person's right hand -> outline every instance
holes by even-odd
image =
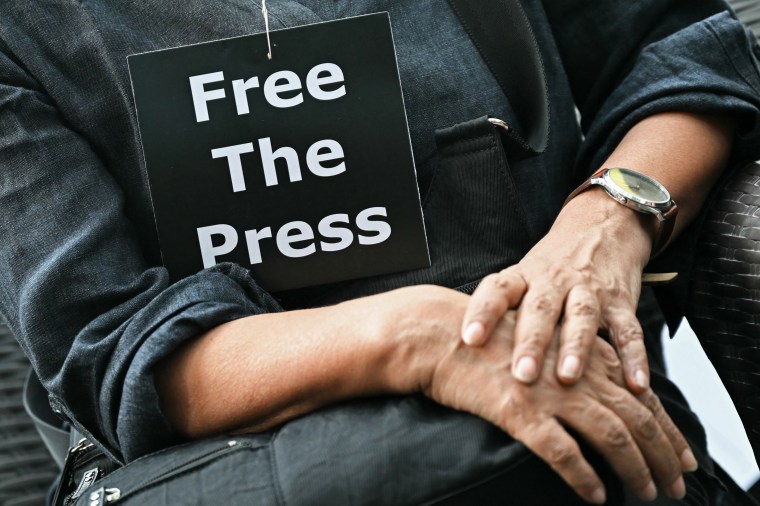
[[[501,319],[491,339],[482,347],[467,347],[456,335],[457,324],[453,325],[454,332],[450,337],[445,320],[459,318],[469,298],[461,294],[440,292],[440,313],[435,310],[435,303],[427,307],[425,324],[436,331],[444,348],[433,354],[439,358],[420,382],[423,392],[439,403],[480,416],[498,426],[523,443],[548,464],[585,500],[599,504],[605,502],[606,494],[602,481],[584,457],[577,443],[564,428],[571,428],[602,454],[624,483],[640,498],[653,501],[657,494],[655,483],[670,497],[683,498],[685,489],[679,457],[689,446],[665,411],[656,395],[649,389],[635,397],[626,389],[620,360],[611,345],[599,337],[592,348],[586,374],[574,385],[564,385],[557,380],[555,372],[559,345],[556,331],[540,377],[534,384],[526,385],[513,377],[510,369],[515,316],[513,311]]]

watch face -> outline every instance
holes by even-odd
[[[626,197],[644,204],[648,203],[657,204],[666,204],[670,202],[670,195],[664,187],[648,176],[632,170],[623,168],[611,168],[605,174],[605,179],[621,193]]]

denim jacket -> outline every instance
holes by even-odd
[[[184,342],[232,319],[294,307],[263,291],[245,268],[225,263],[171,284],[160,259],[126,62],[128,54],[263,31],[260,4],[251,0],[147,0],[139,2],[49,0],[38,2],[8,0],[0,9],[0,311],[28,355],[57,412],[124,462],[178,441],[161,412],[151,371],[156,364]],[[543,155],[512,164],[515,185],[527,211],[529,233],[533,241],[547,231],[565,196],[610,153],[627,129],[646,116],[667,110],[736,114],[742,119],[734,155],[757,157],[760,146],[760,80],[755,45],[720,1],[622,0],[523,1],[541,47],[548,77],[552,119],[549,147]],[[390,12],[416,162],[422,175],[436,157],[434,132],[487,114],[516,122],[508,103],[445,0],[283,0],[269,3],[271,25],[278,28],[379,11]],[[298,305],[325,303],[357,295],[363,282],[359,281],[325,299],[300,297]],[[503,267],[517,260],[504,257]],[[576,121],[575,106],[583,121]]]

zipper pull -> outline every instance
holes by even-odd
[[[90,493],[88,498],[89,500],[87,504],[90,506],[103,506],[118,501],[121,497],[121,491],[117,488],[105,488],[101,487],[101,488]]]
[[[65,494],[64,489],[68,488],[74,471],[74,463],[80,455],[95,446],[85,438],[82,438],[76,446],[70,448],[67,454],[64,465],[52,504],[55,506],[61,506]]]
[[[105,502],[110,503],[118,501],[121,497],[121,493],[120,489],[116,488],[109,488],[105,490]]]
[[[73,456],[90,449],[90,448],[94,447],[94,444],[89,442],[86,438],[82,438],[76,446],[70,449],[68,453],[67,460]]]

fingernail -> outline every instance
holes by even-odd
[[[591,498],[591,502],[597,504],[604,504],[606,501],[606,496],[605,492],[603,488],[598,488],[592,493]]]
[[[480,322],[473,322],[468,325],[463,333],[462,338],[465,343],[466,344],[471,346],[480,344],[482,342],[485,331],[484,325]]]
[[[578,376],[580,369],[580,362],[579,357],[572,355],[566,357],[563,361],[560,371],[560,376],[566,379],[574,379]]]
[[[686,490],[684,481],[682,476],[681,476],[667,488],[667,492],[669,496],[676,499],[680,499],[684,498],[686,494]]]
[[[657,496],[657,489],[653,481],[650,481],[643,493],[644,497],[643,498],[647,501],[653,501]]]
[[[537,365],[535,360],[531,357],[523,357],[518,362],[515,371],[515,377],[522,382],[529,383],[535,381],[537,374]]]
[[[648,383],[648,378],[646,374],[643,370],[640,369],[636,371],[634,376],[636,384],[641,388],[644,389],[648,388],[649,384]]]
[[[692,451],[688,448],[682,452],[680,459],[682,466],[686,471],[693,472],[698,469],[698,463]]]

